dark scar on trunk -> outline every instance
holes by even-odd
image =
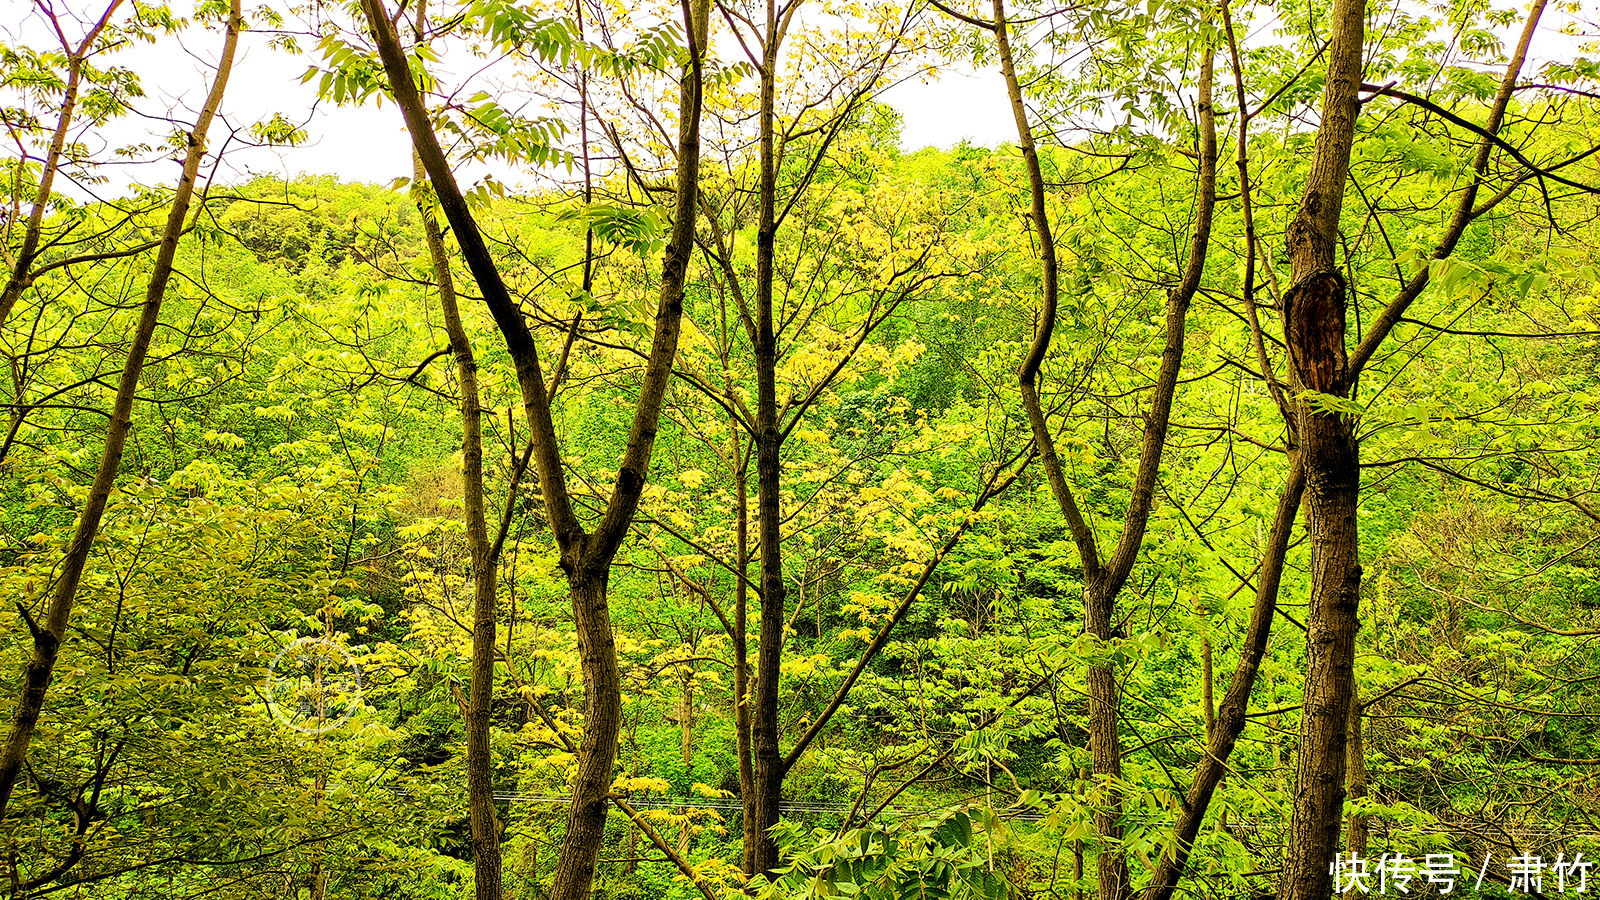
[[[1283,299],[1286,342],[1291,363],[1305,388],[1321,393],[1342,395],[1345,388],[1348,360],[1344,344],[1346,287],[1343,277],[1337,271],[1325,270],[1306,275],[1286,293]]]

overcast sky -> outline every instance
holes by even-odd
[[[397,110],[392,104],[337,108],[330,103],[314,109],[304,124],[310,140],[295,148],[230,148],[218,179],[232,182],[261,172],[290,177],[302,172],[332,174],[349,181],[386,182],[411,173],[409,149]],[[929,146],[947,148],[965,139],[988,147],[1014,139],[1014,129],[997,70],[976,73],[953,71],[926,83],[916,79],[894,86],[882,97],[904,115],[902,145],[907,151]],[[194,29],[184,38],[185,47],[172,40],[127,49],[98,62],[127,66],[139,73],[147,96],[136,103],[139,114],[117,122],[101,140],[114,145],[159,141],[165,115],[192,122],[193,108],[206,91],[220,43],[214,31]],[[241,130],[278,112],[300,121],[316,102],[315,86],[299,82],[310,58],[273,50],[261,32],[246,32],[224,103],[224,121]],[[51,40],[32,0],[0,0],[0,32],[6,40],[45,46]],[[95,189],[102,196],[119,195],[129,182],[166,183],[175,180],[179,164],[169,158],[109,171],[110,183]],[[1578,40],[1556,33],[1556,16],[1545,17],[1534,56],[1571,55]],[[472,182],[490,172],[512,187],[529,182],[523,172],[479,167],[462,171],[463,182]],[[481,61],[446,57],[439,73],[446,82],[481,65]],[[62,6],[86,6],[69,0]],[[68,29],[69,37],[83,31]]]
[[[385,182],[411,173],[409,149],[398,110],[392,104],[337,107],[328,102],[315,108],[316,86],[299,82],[311,59],[269,48],[264,34],[246,32],[224,100],[223,119],[241,131],[277,112],[303,123],[309,137],[305,145],[289,148],[229,147],[219,179],[226,182],[265,172],[290,177],[302,172],[332,174],[352,181]],[[991,146],[1015,137],[999,74],[993,70],[978,76],[953,71],[928,84],[915,79],[892,87],[883,98],[904,115],[903,146],[910,151],[927,146],[950,147],[963,140]],[[114,63],[137,71],[147,96],[136,103],[139,114],[114,123],[93,149],[159,140],[164,115],[190,122],[208,84],[220,43],[213,35],[196,30],[187,35],[182,48],[172,41],[128,48],[114,55]],[[94,190],[102,196],[118,195],[128,182],[161,183],[176,179],[178,163],[169,159],[117,167],[109,172],[110,183]],[[479,167],[462,172],[464,183],[489,173],[513,186],[523,179],[507,167]],[[0,0],[0,22],[18,20],[4,15],[7,7],[16,7],[25,19],[32,0]],[[0,27],[14,41],[16,26]],[[462,70],[482,62],[461,60]],[[222,131],[213,126],[213,148]],[[37,46],[43,35],[26,34]]]

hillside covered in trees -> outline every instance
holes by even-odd
[[[333,2],[259,7],[33,0],[0,47],[4,277],[0,300],[0,889],[10,898],[1027,898],[1141,900],[1369,895],[1548,896],[1600,888],[1600,221],[1600,87],[1579,3],[1161,0],[1089,5],[706,0],[671,5]],[[265,42],[301,55],[324,106],[378,106],[406,126],[414,170],[391,183],[217,175],[231,149],[304,142],[308,109],[242,123],[226,113],[235,59]],[[978,67],[1017,126],[1009,144],[911,150],[884,90],[954,64]],[[207,50],[210,70],[162,145],[118,146],[116,124],[156,108],[120,54],[138,45]],[[107,175],[132,160],[150,183],[117,190]],[[484,162],[525,173],[527,188],[482,176]]]

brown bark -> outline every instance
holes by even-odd
[[[1364,757],[1362,730],[1363,708],[1358,699],[1353,697],[1349,717],[1348,770],[1349,796],[1353,801],[1367,797],[1369,779]],[[1347,816],[1346,837],[1346,854],[1352,857],[1365,857],[1368,847],[1368,824],[1366,815],[1353,813]]]
[[[127,355],[119,380],[100,462],[53,589],[45,620],[41,625],[21,603],[17,604],[33,636],[33,652],[23,678],[23,689],[0,760],[0,818],[3,818],[38,721],[83,573],[115,482],[125,443],[132,426],[132,410],[143,366],[156,326],[205,150],[206,135],[219,107],[228,81],[242,24],[239,0],[233,0],[225,29],[223,49],[212,85],[193,130],[188,133],[183,167]]]
[[[1108,592],[1093,532],[1085,520],[1064,475],[1037,390],[1037,378],[1052,338],[1058,303],[1058,266],[1053,232],[1048,219],[1044,181],[1013,59],[1003,0],[994,0],[994,33],[1030,187],[1030,212],[1039,247],[1042,287],[1037,326],[1032,344],[1019,371],[1021,396],[1049,484],[1076,543],[1082,563],[1085,630],[1101,640],[1112,640],[1115,592]],[[1121,779],[1121,751],[1118,722],[1118,694],[1114,673],[1108,666],[1090,666],[1087,676],[1089,701],[1088,727],[1093,772],[1097,780],[1105,780],[1105,794],[1096,805],[1095,826],[1102,844],[1096,861],[1100,900],[1122,900],[1130,894],[1130,877],[1122,848],[1121,795],[1116,783]]]
[[[1331,891],[1329,868],[1339,833],[1344,792],[1347,729],[1361,574],[1356,516],[1360,474],[1353,418],[1321,407],[1306,392],[1348,398],[1351,386],[1345,348],[1347,287],[1335,264],[1334,249],[1358,110],[1358,91],[1361,79],[1365,0],[1337,0],[1333,10],[1329,68],[1322,103],[1322,119],[1301,204],[1287,234],[1292,281],[1282,300],[1292,399],[1306,481],[1305,506],[1311,558],[1311,593],[1307,621],[1307,668],[1293,812],[1279,889],[1280,900],[1323,900]]]
[[[713,221],[712,230],[719,252],[712,252],[737,299],[740,317],[752,345],[757,384],[755,409],[742,424],[751,431],[756,465],[755,519],[758,598],[757,654],[753,671],[747,671],[743,655],[737,662],[735,679],[745,678],[749,691],[738,691],[741,797],[744,838],[742,865],[748,875],[768,872],[778,864],[778,850],[769,830],[778,820],[782,783],[802,746],[785,756],[780,747],[779,691],[788,597],[782,569],[781,457],[783,441],[850,358],[848,353],[802,397],[778,404],[776,378],[782,325],[774,319],[775,255],[778,229],[815,177],[832,144],[874,88],[899,45],[899,36],[882,48],[850,95],[834,94],[841,102],[822,122],[800,133],[820,138],[797,168],[802,173],[782,199],[778,190],[786,140],[801,137],[777,118],[776,98],[783,41],[804,0],[767,0],[762,17],[734,16],[755,39],[744,42],[758,73],[758,149],[755,284],[747,303],[723,233]],[[856,350],[887,316],[875,307],[856,337]],[[735,654],[745,654],[744,615],[738,614]],[[741,539],[746,538],[749,509],[741,506]],[[812,111],[823,107],[824,99],[806,105]],[[741,579],[739,602],[749,593]]]
[[[393,97],[403,113],[415,149],[463,255],[512,358],[529,427],[533,462],[540,481],[546,513],[560,551],[560,564],[568,579],[585,689],[585,731],[577,752],[578,762],[567,834],[563,837],[550,900],[582,900],[588,896],[603,837],[621,713],[620,684],[606,591],[612,562],[633,518],[642,494],[681,329],[683,292],[694,232],[700,155],[701,63],[708,33],[709,0],[691,0],[682,7],[691,52],[680,81],[679,135],[673,222],[665,254],[652,342],[616,483],[593,532],[587,532],[572,509],[536,343],[498,269],[455,181],[382,0],[363,0],[362,8],[384,66]]]
[[[779,743],[779,680],[784,641],[786,587],[783,580],[780,494],[782,441],[776,392],[777,347],[773,311],[774,258],[777,226],[777,166],[775,92],[782,34],[780,28],[800,5],[796,2],[780,17],[777,0],[767,0],[759,104],[759,191],[756,239],[755,332],[752,337],[757,384],[754,436],[757,478],[757,543],[759,558],[760,609],[757,656],[749,715],[750,741],[750,791],[743,799],[743,870],[751,877],[778,867],[778,849],[769,829],[777,823],[784,771]]]
[[[609,565],[602,568],[569,576],[585,691],[584,706],[584,729],[577,755],[577,773],[571,785],[572,802],[550,898],[581,900],[588,895],[598,854],[602,845],[621,720],[620,677],[607,603]]]
[[[1244,722],[1245,706],[1266,645],[1289,533],[1305,480],[1296,454],[1291,453],[1293,466],[1263,558],[1261,579],[1245,647],[1216,729],[1212,729],[1206,757],[1201,760],[1175,830],[1177,855],[1163,857],[1145,895],[1145,900],[1170,900],[1214,790],[1225,773],[1225,763]],[[1255,243],[1246,150],[1249,116],[1240,115],[1237,155],[1247,237],[1245,303],[1254,335],[1258,362],[1279,405],[1288,415],[1288,403],[1272,376],[1253,302]],[[1401,293],[1372,328],[1350,361],[1350,381],[1404,310],[1428,283],[1426,267]],[[1544,4],[1535,3],[1492,106],[1486,130],[1497,131]],[[1458,203],[1457,212],[1434,254],[1436,258],[1447,257],[1472,217],[1479,181],[1474,180]],[[1352,699],[1350,734],[1351,795],[1365,792],[1363,770],[1358,749],[1360,739],[1359,707]],[[1240,110],[1248,107],[1226,2],[1221,6],[1233,56],[1236,87]],[[1480,178],[1485,172],[1490,141],[1484,140],[1479,147],[1471,170]],[[1348,838],[1353,849],[1359,843],[1364,853],[1364,824],[1352,816]],[[1297,422],[1288,422],[1294,435]],[[1341,349],[1328,347],[1335,356]]]

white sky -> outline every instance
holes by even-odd
[[[315,86],[299,82],[311,59],[267,47],[266,34],[247,32],[224,103],[224,122],[240,130],[280,112],[296,122],[303,119],[310,141],[294,148],[230,148],[219,178],[226,182],[265,172],[290,177],[302,172],[336,175],[349,181],[384,182],[411,174],[409,148],[397,109],[391,104],[353,108],[325,104],[314,109]],[[926,84],[916,78],[893,87],[882,97],[904,115],[902,145],[908,151],[927,146],[949,147],[965,139],[987,147],[1014,139],[1014,129],[997,70],[976,73],[952,71]],[[147,96],[136,104],[141,114],[116,123],[105,140],[120,144],[160,141],[160,118],[171,110],[181,119],[192,121],[193,109],[207,87],[220,42],[215,30],[195,29],[180,44],[170,39],[121,51],[106,60],[138,71]],[[0,0],[0,39],[43,46],[50,38],[32,0]],[[115,195],[130,181],[165,183],[176,179],[178,164],[170,159],[121,168],[97,193]],[[1575,39],[1555,33],[1554,16],[1546,17],[1537,46],[1571,52]],[[510,186],[528,182],[521,174],[498,166],[492,173]],[[474,60],[461,60],[462,72],[452,73],[448,57],[440,73],[445,81],[481,64]],[[463,183],[482,177],[489,170],[479,166],[462,172]],[[64,7],[94,6],[66,0]]]
[[[264,172],[290,177],[299,173],[334,174],[347,181],[386,182],[411,173],[409,147],[398,111],[392,104],[336,107],[330,102],[316,106],[315,83],[302,84],[299,79],[314,59],[268,47],[265,34],[246,32],[224,100],[222,121],[213,126],[212,147],[217,147],[224,122],[247,137],[248,126],[278,113],[304,125],[310,139],[296,148],[229,147],[218,180],[227,182]],[[135,103],[138,114],[113,123],[100,138],[89,140],[92,151],[106,150],[108,144],[160,143],[166,115],[189,122],[212,77],[211,63],[220,51],[220,39],[214,30],[193,29],[180,43],[170,39],[124,49],[97,62],[129,67],[139,74],[146,96]],[[882,97],[904,115],[903,146],[909,151],[927,146],[950,147],[964,139],[990,146],[1015,138],[997,69],[978,77],[954,71],[926,84],[916,79],[894,86]],[[0,0],[0,32],[8,42],[25,40],[42,47],[50,39],[30,0]],[[162,183],[176,179],[178,162],[170,159],[117,166],[106,171],[110,183],[91,189],[102,197],[120,195],[129,182]],[[510,186],[526,180],[504,166],[477,166],[461,173],[464,184],[490,173]],[[86,190],[61,185],[75,196],[86,197]],[[464,60],[462,69],[481,62]]]

